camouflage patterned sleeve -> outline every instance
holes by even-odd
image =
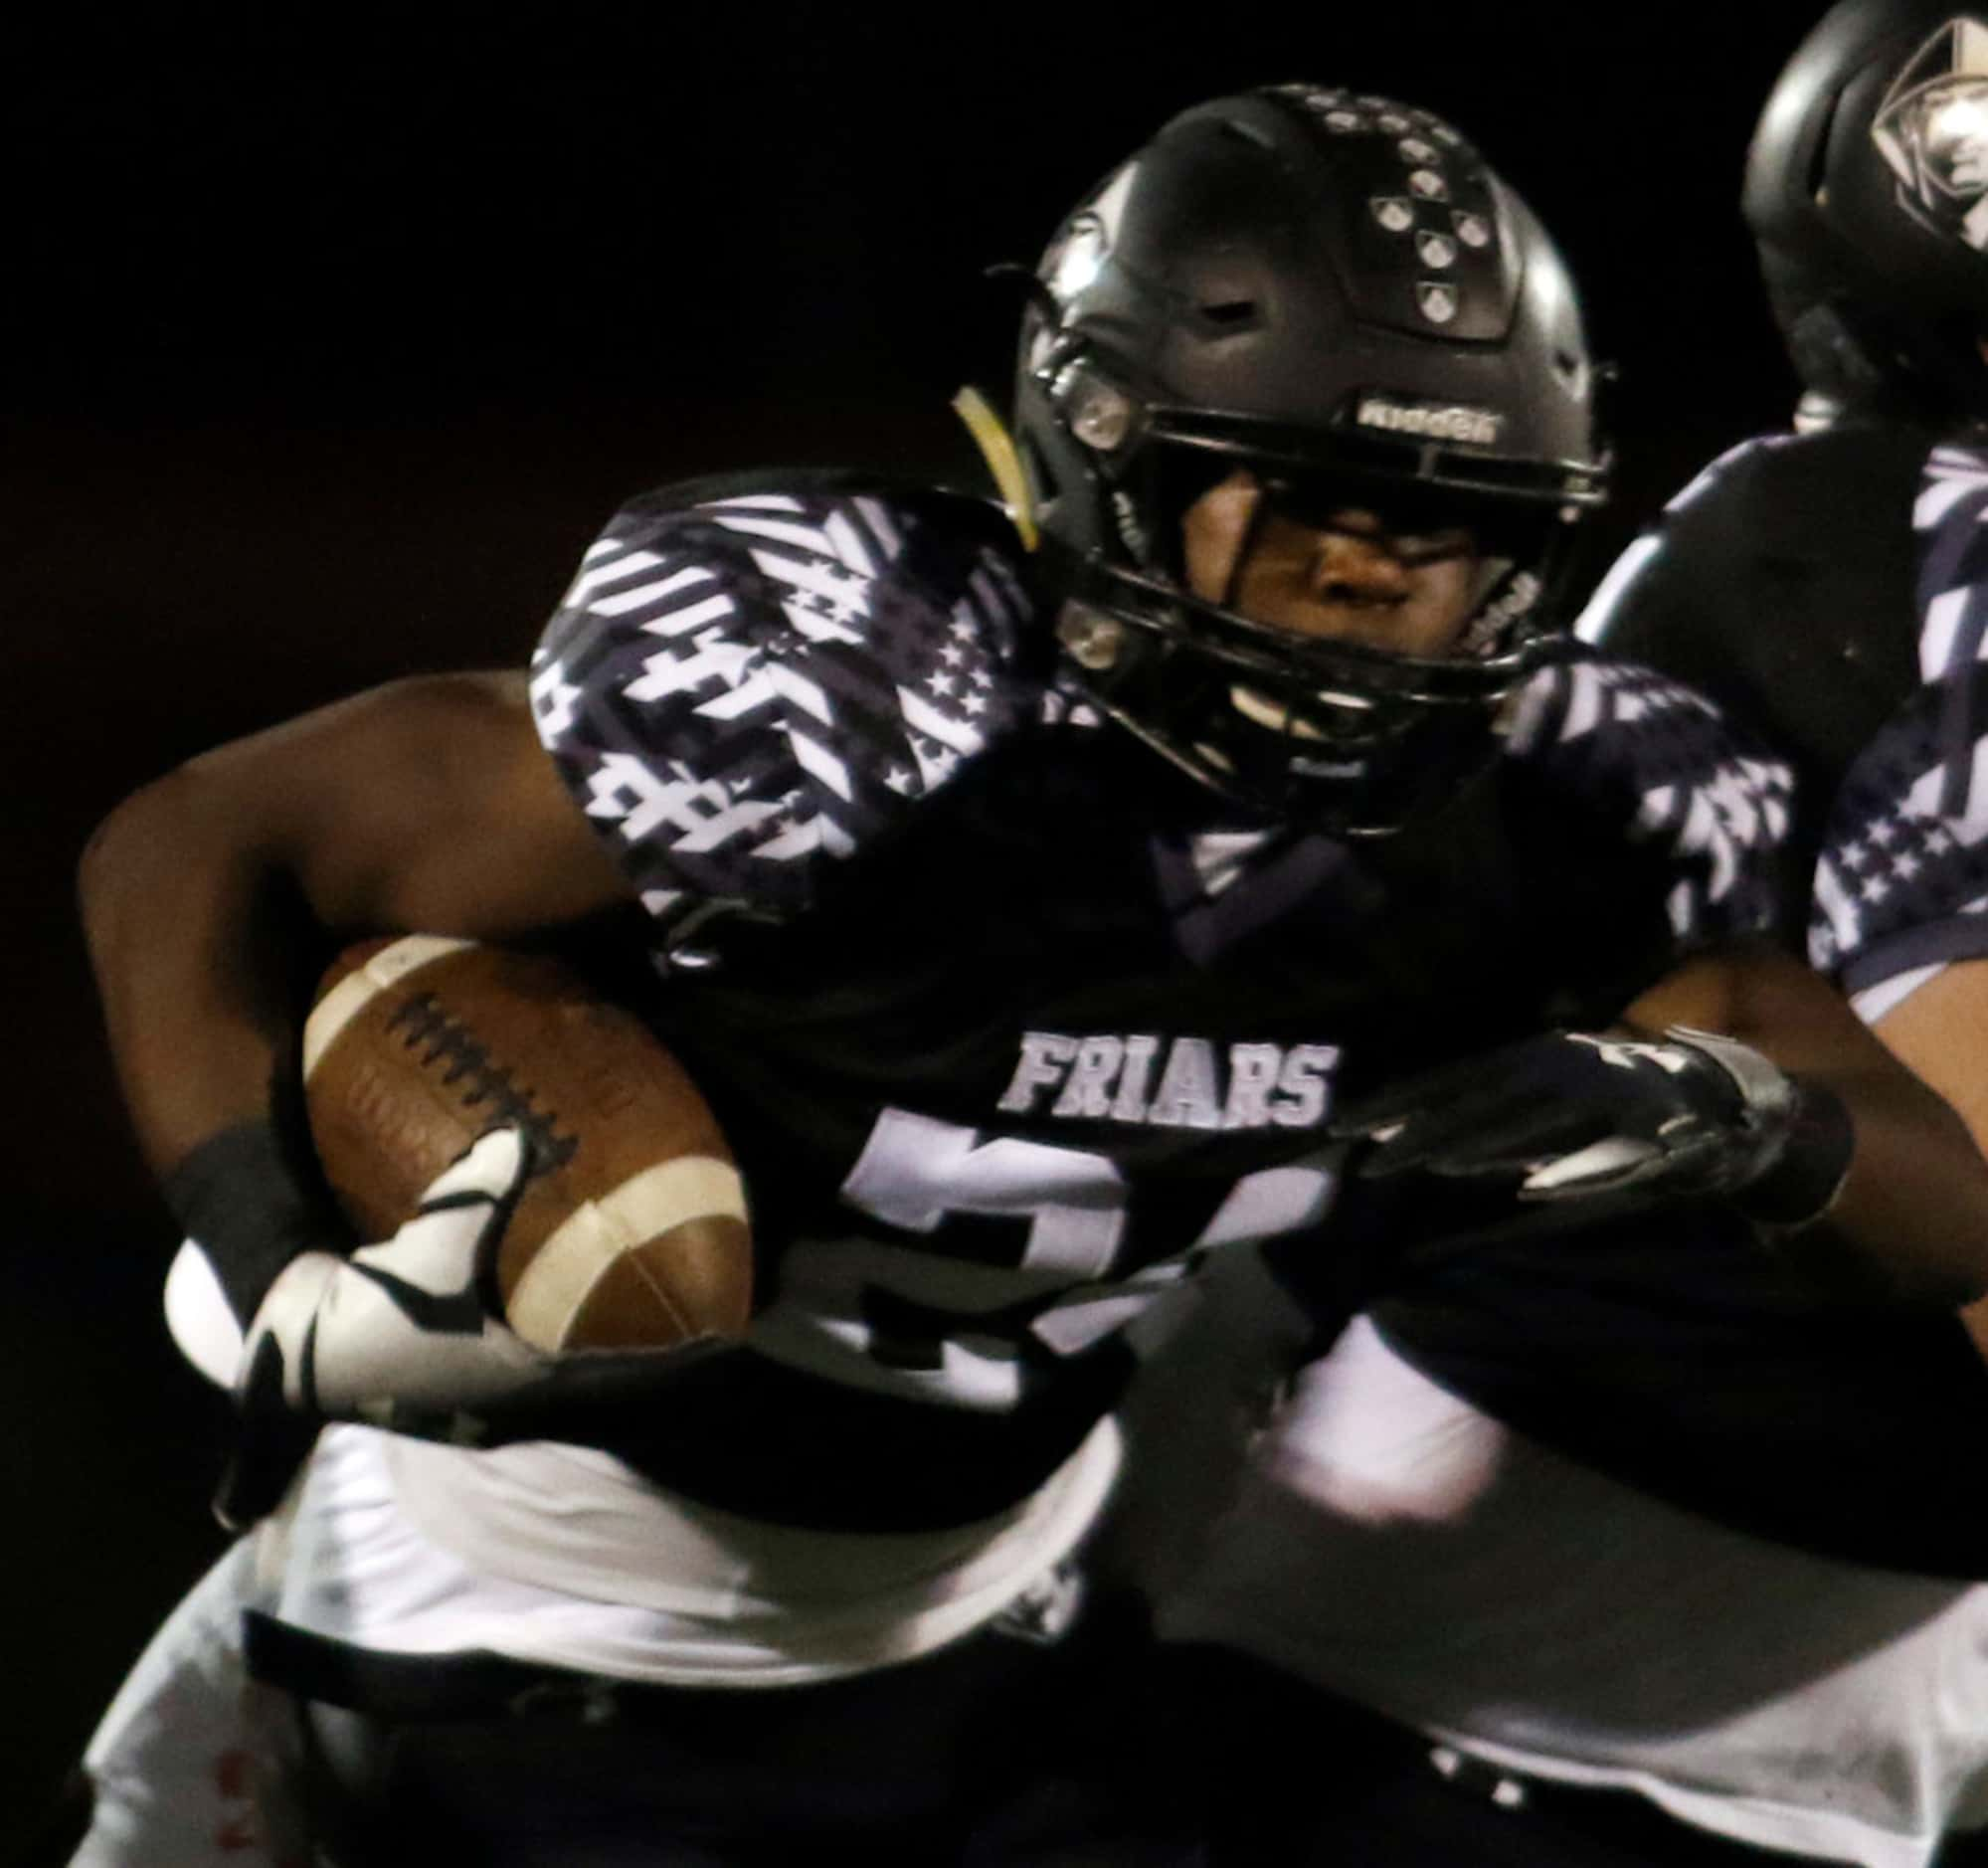
[[[1774,922],[1777,896],[1775,857],[1789,827],[1793,779],[1788,767],[1739,735],[1717,706],[1693,689],[1631,662],[1572,658],[1541,670],[1522,693],[1506,746],[1508,756],[1528,762],[1566,800],[1619,832],[1626,842],[1662,852],[1672,873],[1665,906],[1677,947],[1687,950],[1765,931]]]
[[[866,847],[1029,711],[1032,690],[1019,671],[1029,606],[1003,520],[971,499],[939,492],[887,492],[796,474],[778,490],[704,482],[647,496],[624,508],[589,552],[533,655],[531,693],[538,733],[566,783],[611,846],[670,943],[715,910],[788,918],[814,899],[826,868]]]
[[[1942,447],[1927,459],[1913,515],[1917,568],[1919,683],[1853,762],[1832,803],[1814,883],[1808,946],[1814,966],[1837,976],[1867,1019],[1876,1019],[1943,966],[1988,955],[1988,451]]]

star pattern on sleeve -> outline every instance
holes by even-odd
[[[1917,556],[1920,684],[1854,761],[1832,802],[1813,881],[1808,943],[1811,963],[1842,978],[1866,1002],[1894,979],[1988,953],[1988,451],[1952,445],[1935,448],[1926,461],[1912,514]]]

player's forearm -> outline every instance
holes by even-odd
[[[165,1175],[199,1144],[223,1130],[268,1116],[270,1087],[306,943],[307,918],[282,864],[269,847],[246,835],[237,810],[197,768],[187,768],[137,793],[104,822],[86,852],[80,880],[82,914],[120,1083],[144,1154],[155,1172]]]
[[[1967,1304],[1988,1291],[1988,1169],[1965,1126],[1941,1099],[1902,1071],[1904,1083],[1862,1076],[1845,1077],[1834,1086],[1856,1124],[1856,1149],[1849,1172],[1816,1246],[1825,1249],[1833,1242],[1847,1247],[1902,1295],[1955,1306]]]
[[[1906,1300],[1962,1305],[1988,1290],[1988,1166],[1964,1122],[1938,1093],[1896,1059],[1861,1022],[1833,986],[1785,956],[1755,951],[1698,960],[1632,1006],[1626,1020],[1644,1031],[1676,1024],[1719,1032],[1751,1047],[1799,1083],[1836,1098],[1850,1117],[1855,1144],[1838,1191],[1822,1218],[1785,1236],[1785,1249],[1875,1277],[1894,1295]]]

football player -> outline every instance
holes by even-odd
[[[120,1073],[142,1142],[192,1242],[174,1278],[179,1331],[237,1390],[245,1447],[227,1503],[246,1522],[283,1496],[286,1444],[328,1422],[298,1482],[184,1623],[209,1643],[247,1593],[248,1671],[298,1700],[313,1845],[332,1860],[783,1862],[831,1846],[877,1861],[1175,1860],[1195,1843],[1115,1790],[1099,1758],[1124,1715],[1109,1614],[1083,1602],[1078,1557],[1118,1471],[1127,1329],[1208,1262],[1254,1240],[1290,1242],[1322,1310],[1404,1276],[1444,1280],[1520,1236],[1545,1289],[1609,1215],[1683,1212],[1720,1275],[1807,1293],[1840,1258],[1904,1300],[1954,1303],[1988,1286],[1988,1174],[1960,1124],[1800,968],[1751,943],[1786,800],[1784,770],[1732,743],[1712,706],[1666,679],[1569,655],[1558,633],[1567,541],[1602,491],[1590,365],[1572,286],[1545,233],[1455,128],[1389,100],[1298,85],[1222,98],[1177,116],[1070,217],[1044,262],[1022,329],[1009,506],[847,472],[707,480],[634,499],[592,547],[525,673],[411,680],[200,757],[123,804],[87,856],[85,912]],[[717,1355],[654,1354],[609,1403],[576,1361],[527,1355],[497,1319],[422,1302],[471,1285],[527,1164],[513,1131],[493,1129],[401,1235],[352,1250],[269,1106],[300,981],[355,932],[409,928],[507,941],[602,919],[653,963],[649,1016],[713,1102],[751,1187],[761,1300],[747,1343]],[[126,1846],[171,1693],[201,1671],[166,1644],[91,1750],[105,1808],[90,1861],[168,1859],[157,1841]],[[1898,1224],[1890,1190],[1908,1174],[1938,1193]],[[1390,1087],[1463,1064],[1462,1083],[1391,1100]],[[1860,1332],[1837,1333],[1835,1376],[1856,1391]]]
[[[1710,1862],[1776,1856],[1923,1868],[1948,1832],[1988,1823],[1988,1608],[1974,1445],[1980,1414],[1957,1371],[1987,1338],[1978,1304],[1922,1321],[1918,1370],[1904,1334],[1843,1338],[1839,1371],[1868,1354],[1887,1369],[1888,1395],[1835,1391],[1815,1335],[1791,1335],[1755,1302],[1653,1253],[1644,1315],[1631,1323],[1587,1298],[1571,1316],[1611,1366],[1559,1373],[1558,1325],[1478,1259],[1443,1293],[1404,1287],[1373,1303],[1297,1382],[1199,1574],[1175,1579],[1164,1622],[1172,1634],[1271,1662],[1279,1684],[1204,1654],[1202,1686],[1290,1709],[1298,1679],[1328,1690],[1343,1753],[1370,1760],[1364,1796],[1335,1798],[1311,1823],[1313,1845],[1342,1859],[1431,1860]],[[1807,391],[1800,435],[1754,441],[1716,465],[1622,560],[1578,633],[1707,691],[1789,759],[1796,781],[1781,873],[1784,924],[1886,1043],[1988,1135],[1988,847],[1983,746],[1988,379],[1988,184],[1977,159],[1988,110],[1988,13],[1918,0],[1857,0],[1830,13],[1795,57],[1762,115],[1744,190],[1774,308]],[[1901,1184],[1898,1223],[1913,1201],[1938,1190]],[[1392,1745],[1348,1705],[1392,1722]]]

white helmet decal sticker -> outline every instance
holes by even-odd
[[[1873,141],[1898,180],[1899,205],[1924,225],[1979,252],[1988,252],[1988,24],[1958,16],[1938,29],[1901,73],[1878,110],[1872,129]]]
[[[1458,248],[1454,238],[1440,233],[1425,231],[1417,235],[1416,243],[1418,256],[1423,266],[1432,271],[1446,271],[1455,264],[1458,257]]]
[[[1430,280],[1417,281],[1416,292],[1417,304],[1423,316],[1432,323],[1440,325],[1448,324],[1456,318],[1461,305],[1461,294],[1456,286],[1445,282]]]

